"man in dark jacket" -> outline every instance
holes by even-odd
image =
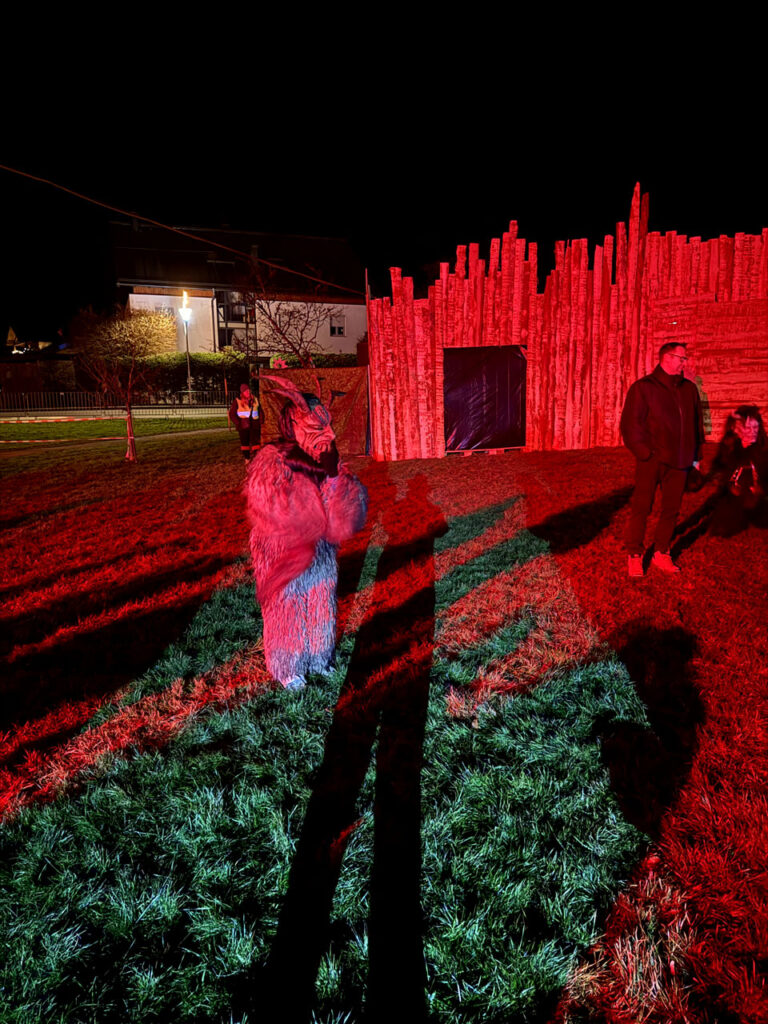
[[[636,480],[626,538],[629,577],[642,577],[645,530],[657,487],[661,486],[662,506],[654,537],[654,551],[650,565],[663,572],[674,575],[680,571],[671,559],[669,551],[672,535],[680,508],[688,473],[692,466],[698,467],[704,435],[700,398],[696,385],[682,375],[686,360],[685,344],[667,343],[660,350],[659,363],[652,373],[633,383],[627,394],[621,419],[621,432],[625,444],[636,457]]]

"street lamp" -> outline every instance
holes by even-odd
[[[189,345],[189,333],[188,335],[189,321],[193,312],[188,305],[188,295],[187,291],[183,291],[183,305],[179,310],[179,314],[183,320],[184,326],[186,355],[187,371],[187,380],[188,400],[191,405],[192,401],[191,394],[191,375]]]

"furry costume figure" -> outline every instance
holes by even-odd
[[[366,487],[339,461],[328,411],[316,396],[299,392],[293,383],[281,378],[266,377],[277,385],[275,390],[291,400],[279,416],[283,441],[265,446],[249,464],[245,490],[251,527],[250,542],[257,597],[262,607],[264,647],[267,669],[286,688],[301,689],[307,673],[322,673],[330,668],[334,651],[336,626],[337,547],[364,525],[367,508]]]

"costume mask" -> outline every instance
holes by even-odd
[[[319,403],[304,413],[298,410],[293,413],[292,422],[295,439],[299,446],[316,461],[320,461],[322,455],[329,451],[335,439],[335,435],[330,424],[330,415],[324,405]]]
[[[271,389],[287,398],[293,404],[285,408],[280,417],[281,430],[286,439],[293,440],[317,463],[323,462],[323,456],[331,452],[335,439],[335,434],[331,426],[331,419],[329,411],[318,396],[300,392],[294,383],[284,378],[269,376],[265,378],[278,386]]]

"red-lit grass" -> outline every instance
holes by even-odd
[[[0,724],[4,761],[22,747],[32,757],[35,741],[48,747],[54,739],[65,739],[158,655],[162,647],[174,639],[244,549],[247,530],[239,495],[243,467],[226,434],[157,442],[137,466],[125,464],[103,449],[53,457],[46,453],[0,459],[6,495],[1,515],[5,546],[1,577],[4,682]]]
[[[521,460],[521,482],[529,504],[529,523],[549,537],[554,522],[584,543],[555,545],[557,565],[571,583],[581,607],[594,622],[602,639],[620,654],[638,627],[681,630],[692,638],[692,654],[687,667],[701,710],[690,767],[673,803],[661,819],[656,847],[664,879],[685,901],[692,936],[680,968],[688,990],[689,1016],[675,1016],[659,1002],[648,1021],[768,1021],[768,876],[767,833],[768,738],[765,711],[768,701],[768,669],[763,641],[768,575],[766,532],[753,528],[727,540],[697,532],[698,513],[710,493],[686,495],[682,508],[679,561],[684,573],[676,580],[651,574],[641,581],[627,580],[621,540],[628,509],[622,508],[591,536],[583,517],[599,518],[601,495],[631,483],[632,460],[621,450],[549,455],[546,474],[536,455]],[[640,1019],[622,1016],[622,971],[626,970],[626,948],[608,945],[601,948],[614,981],[602,992],[608,1020]],[[666,708],[672,718],[684,709]],[[630,888],[626,898],[633,900],[638,892]]]
[[[602,940],[571,974],[556,1019],[561,1024],[583,1020],[586,1010],[590,1019],[607,1020],[615,1024],[643,1024],[647,1022],[682,1022],[696,1019],[691,1002],[690,989],[684,978],[693,940],[693,933],[687,906],[681,894],[656,873],[658,857],[651,854],[639,867],[634,881],[617,899],[608,928]]]
[[[77,593],[71,601],[62,600],[63,608],[53,607],[48,615],[41,615],[39,609],[26,609],[18,616],[22,623],[28,622],[23,616],[27,614],[35,614],[34,624],[42,634],[42,639],[14,645],[8,656],[10,666],[33,653],[38,653],[66,643],[76,636],[96,635],[108,625],[122,619],[148,615],[161,608],[171,608],[187,604],[191,598],[209,594],[213,585],[220,579],[222,566],[211,559],[201,565],[193,563],[189,567],[194,578],[188,582],[182,581],[188,566],[183,563],[162,573],[150,572],[133,577],[130,588],[123,583],[124,576],[120,576],[120,584],[102,591],[102,583],[97,589]],[[114,602],[112,607],[89,613],[91,606],[105,603]],[[11,628],[20,629],[20,623],[13,623]],[[66,623],[57,626],[63,617]]]
[[[104,702],[98,696],[77,701],[73,700],[36,719],[15,726],[6,733],[0,743],[0,779],[3,771],[2,766],[8,764],[18,752],[30,747],[38,749],[87,722]],[[113,695],[119,699],[120,691]]]
[[[145,719],[141,708],[154,706],[154,697],[105,725],[89,731],[85,737],[69,737],[103,702],[119,700],[119,694],[107,689],[101,696],[66,701],[36,722],[24,723],[12,730],[0,752],[0,758],[7,760],[17,749],[25,749],[21,763],[0,774],[0,789],[7,814],[31,800],[45,800],[56,794],[66,784],[73,785],[78,774],[91,767],[101,755],[130,745],[140,749],[146,741]],[[51,605],[49,620],[55,624],[57,611],[76,621],[71,625],[63,624],[44,635],[44,640],[13,647],[7,660],[11,666],[29,655],[60,646],[73,636],[96,637],[106,626],[123,617],[151,615],[154,609],[172,606],[175,600],[182,603],[209,590],[215,579],[207,575],[194,583],[162,589],[160,574],[149,575],[146,568],[154,560],[141,553],[129,553],[117,566],[113,559],[107,569],[108,577],[119,581],[108,592],[113,607],[80,619],[100,590],[98,573],[92,569],[82,577],[92,589],[76,590],[80,580],[74,573],[62,583],[62,590],[74,586],[70,602]],[[480,535],[439,554],[433,563],[411,562],[370,587],[349,594],[340,617],[351,633],[380,612],[395,608],[431,582],[516,534],[523,526],[524,514],[519,502],[499,514],[497,521]],[[491,596],[497,608],[507,607],[523,594],[520,610],[537,605],[542,587],[526,590],[514,574],[505,584],[505,593]],[[401,544],[419,537],[425,525],[410,518],[388,515],[386,541]],[[195,695],[176,707],[166,737],[183,725],[184,715],[192,715],[201,707],[200,696],[209,682],[199,678],[194,684]],[[239,680],[239,670],[211,673],[210,701],[215,705],[229,677]],[[138,601],[123,601],[129,570],[133,570],[130,592],[150,590],[149,585],[161,588]],[[493,619],[483,624],[481,614],[472,643],[498,628]],[[32,604],[42,593],[31,586],[26,595],[18,595],[8,610],[16,610],[27,595]],[[360,554],[359,541],[353,540],[342,554],[342,559]],[[447,608],[440,617],[441,629],[453,620],[454,608]],[[484,682],[471,704],[488,696],[492,685]],[[52,750],[45,752],[45,740],[56,741]],[[55,689],[46,687],[46,699],[50,702]],[[183,564],[171,576],[184,576]],[[230,571],[230,585],[236,581]]]
[[[244,670],[240,658],[185,687],[180,679],[164,692],[173,703],[173,714],[169,711],[163,694],[144,699],[83,736],[76,736],[45,754],[33,749],[13,771],[0,772],[0,804],[8,815],[32,800],[47,800],[77,783],[77,776],[92,767],[101,756],[129,746],[141,750],[149,743],[164,743],[193,715],[206,706],[218,706],[223,699],[233,702],[248,698],[254,691],[242,685],[244,671],[262,684],[269,680],[262,659],[255,657]],[[556,629],[555,640],[562,640],[561,664],[573,664],[573,641],[566,642],[567,627],[558,629],[558,607],[573,603],[557,591],[551,558],[515,572],[501,574],[472,593],[486,593],[501,618],[488,616],[490,605],[481,598],[473,610],[474,630],[467,630],[469,596],[442,611],[438,620],[438,636],[445,651],[458,642],[454,621],[463,621],[462,634],[468,647],[496,631],[510,612],[542,613],[530,640],[525,642],[513,667],[521,668],[529,661],[536,662],[536,672],[530,671],[525,681],[532,682],[544,672],[537,646]],[[378,614],[394,609],[455,567],[517,534],[523,522],[520,502],[501,514],[495,524],[477,537],[432,559],[413,561],[372,585],[354,592],[347,597],[344,615],[347,631],[354,632]],[[48,735],[56,737],[82,723],[107,699],[115,703],[121,695],[112,693],[99,700],[70,702],[36,722],[15,729],[0,748],[0,762],[16,750]],[[472,709],[494,689],[491,676],[468,695]],[[428,650],[410,646],[405,654],[409,665],[431,656],[431,641]],[[92,617],[79,622],[76,632],[93,634],[103,623]],[[162,728],[147,729],[148,715],[156,717],[157,706],[162,708]],[[241,580],[244,572],[235,568],[228,573],[228,586]],[[64,627],[45,641],[46,647],[57,644]],[[497,670],[501,684],[496,689],[509,688],[509,679]],[[10,662],[26,653],[17,646],[11,653]],[[385,676],[397,675],[397,664],[386,666]],[[156,597],[157,603],[169,603],[163,590]],[[342,561],[354,553],[353,545],[342,553]],[[368,685],[375,689],[378,677],[374,673]],[[131,604],[121,606],[128,616],[134,609]],[[455,693],[448,707],[455,710]],[[396,533],[396,541],[402,542],[403,533]],[[548,575],[549,588],[541,584]],[[414,524],[409,522],[406,529],[413,531]],[[177,693],[182,686],[183,700]]]
[[[504,618],[530,616],[534,624],[527,637],[507,656],[492,663],[481,671],[468,694],[452,694],[451,707],[453,713],[465,714],[495,693],[520,691],[538,682],[549,672],[566,670],[606,652],[580,608],[570,587],[565,583],[552,557],[543,555],[519,567],[493,577],[456,603],[442,621],[437,636],[439,647],[449,655],[471,646],[501,627]]]
[[[450,711],[471,718],[476,701],[496,686],[509,688],[510,673],[519,686],[559,666],[588,659],[595,645],[611,647],[621,655],[638,630],[678,631],[691,639],[691,655],[685,666],[695,703],[701,702],[700,720],[686,722],[686,710],[672,701],[651,710],[661,715],[670,741],[683,746],[682,770],[670,807],[661,807],[656,850],[659,878],[649,891],[636,881],[623,897],[595,954],[603,965],[591,992],[600,997],[581,1006],[599,1007],[607,1020],[768,1021],[765,979],[768,968],[768,859],[766,855],[768,770],[768,670],[762,640],[768,582],[767,534],[754,528],[725,541],[701,531],[712,490],[685,496],[677,545],[684,574],[678,580],[650,574],[642,581],[628,580],[622,538],[632,480],[632,460],[624,451],[602,451],[579,453],[523,454],[513,461],[475,459],[471,472],[457,473],[458,460],[427,464],[433,499],[456,514],[473,509],[480,494],[487,505],[502,498],[509,479],[504,470],[514,464],[515,483],[526,495],[527,524],[552,544],[557,571],[541,571],[548,558],[489,580],[457,603],[438,629],[439,642],[457,648],[493,630],[501,602],[513,600],[526,610],[524,590],[512,598],[511,580],[523,588],[530,573],[532,588],[530,608],[538,608],[539,623],[506,663],[489,666],[474,686],[476,696],[451,693]],[[675,946],[677,976],[641,969],[645,938],[625,928],[623,906],[631,905],[639,921],[654,891],[674,894],[659,898],[666,908],[684,907],[678,929],[687,936]],[[549,628],[545,625],[548,599],[556,604]],[[648,649],[644,656],[653,667],[657,654]]]
[[[339,618],[347,632],[356,632],[361,626],[382,612],[399,606],[411,594],[416,592],[431,581],[441,579],[452,569],[469,561],[503,541],[512,538],[524,525],[524,514],[521,502],[517,502],[501,514],[495,524],[480,535],[437,554],[428,567],[410,562],[396,569],[383,580],[360,591],[344,597],[340,603]],[[417,539],[425,530],[425,524],[397,519],[389,522],[385,542],[403,545]],[[478,616],[475,633],[468,641],[473,643],[499,627],[504,618],[503,605],[496,605],[500,615],[497,622],[493,617]],[[447,628],[453,617],[452,610],[442,616]],[[497,579],[504,590],[508,589],[498,576],[487,584],[490,585]],[[373,532],[381,541],[380,524],[378,530]],[[345,548],[345,553],[351,553],[355,548]],[[485,589],[481,586],[473,595]]]
[[[534,629],[515,654],[490,666],[476,682],[471,700],[461,693],[453,710],[464,715],[493,688],[530,685],[548,672],[588,659],[604,644],[626,657],[631,672],[643,671],[642,658],[631,647],[638,630],[678,631],[693,640],[684,669],[701,715],[689,721],[673,700],[650,708],[684,749],[671,804],[660,807],[652,873],[643,866],[616,905],[603,939],[576,973],[567,994],[572,1021],[591,1008],[608,1020],[768,1020],[764,980],[768,942],[768,867],[766,863],[768,748],[765,713],[768,679],[762,638],[768,580],[764,533],[753,528],[728,540],[696,535],[698,511],[708,499],[708,491],[684,498],[682,578],[628,581],[621,543],[633,463],[624,451],[603,451],[440,460],[389,466],[359,462],[375,510],[391,508],[345,550],[346,559],[361,557],[366,545],[410,541],[418,531],[402,499],[410,478],[421,472],[430,481],[430,499],[445,517],[459,516],[525,492],[526,504],[513,505],[487,534],[435,556],[436,577],[515,532],[523,512],[530,527],[551,543],[554,554],[496,576],[458,600],[438,622],[437,643],[453,650],[493,632],[501,604],[534,614]],[[103,454],[78,467],[61,459],[55,471],[18,471],[2,513],[10,541],[4,616],[17,624],[39,615],[41,628],[28,626],[28,641],[55,649],[82,614],[102,626],[134,611],[143,591],[151,609],[173,600],[167,574],[184,565],[193,569],[205,558],[234,559],[245,549],[246,530],[238,493],[242,470],[227,440],[174,446],[139,467],[111,466]],[[231,700],[239,684],[235,665],[231,671],[176,688],[131,712],[118,712],[104,732],[81,745],[72,737],[35,762],[35,743],[81,725],[96,706],[115,697],[115,691],[75,696],[34,720],[13,722],[5,750],[28,757],[30,772],[11,797],[15,802],[34,788],[49,795],[95,763],[104,751],[163,741],[203,704]],[[370,587],[344,598],[340,617],[350,631],[359,627],[373,606],[397,603],[419,580],[396,572],[387,578],[391,589]],[[201,599],[220,578],[216,570],[187,585]],[[652,907],[668,929],[661,938],[652,933],[649,914]],[[638,679],[652,699],[656,679]]]
[[[180,678],[158,694],[150,695],[122,709],[104,723],[77,736],[44,757],[32,748],[18,771],[12,774],[0,772],[0,816],[10,816],[30,802],[45,802],[72,788],[84,773],[95,768],[103,758],[130,749],[136,751],[163,746],[188,723],[191,717],[203,710],[233,706],[250,698],[260,689],[274,685],[264,667],[263,658],[254,657],[256,646],[249,656],[237,656],[223,669],[187,683]]]

